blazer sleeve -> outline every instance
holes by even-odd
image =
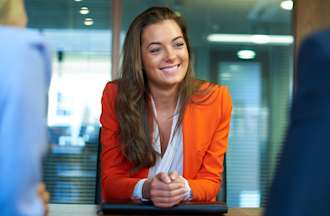
[[[210,143],[203,158],[202,164],[197,174],[196,178],[192,179],[188,179],[189,184],[192,190],[192,201],[214,201],[218,192],[219,192],[222,179],[223,165],[224,155],[227,149],[229,133],[232,108],[232,102],[231,97],[227,88],[225,87],[219,87],[220,94],[219,92],[220,97],[217,101],[220,112],[217,125]]]
[[[102,198],[104,201],[115,200],[128,200],[130,199],[136,183],[140,180],[140,178],[132,177],[130,173],[131,165],[124,156],[121,150],[120,142],[119,137],[119,124],[115,112],[115,99],[117,90],[117,86],[112,83],[108,83],[105,88],[103,93],[102,100],[102,111],[101,115],[100,120],[102,126],[101,139],[102,147],[101,158]]]

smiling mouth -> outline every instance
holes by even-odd
[[[163,67],[159,69],[162,70],[164,72],[171,73],[176,72],[180,66],[180,64],[178,64],[176,65]]]

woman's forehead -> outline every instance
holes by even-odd
[[[178,37],[183,35],[182,31],[179,25],[173,20],[164,20],[164,21],[153,24],[151,24],[145,27],[142,34],[142,43],[155,43],[153,42],[160,43],[170,42],[174,39]]]

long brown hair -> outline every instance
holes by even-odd
[[[150,131],[151,124],[148,117],[150,113],[149,94],[148,82],[145,73],[143,69],[141,52],[142,36],[144,28],[149,25],[161,22],[165,20],[172,20],[177,23],[181,30],[188,49],[189,57],[189,61],[186,74],[179,86],[180,106],[181,107],[178,125],[182,123],[184,109],[190,98],[198,88],[201,82],[194,80],[191,62],[191,50],[185,26],[183,19],[167,7],[151,7],[137,16],[131,24],[126,35],[123,51],[122,73],[121,77],[118,81],[118,93],[116,101],[116,113],[120,127],[120,137],[122,145],[122,150],[127,159],[133,164],[133,171],[136,171],[143,167],[152,167],[155,163],[157,154],[153,148],[151,143],[152,141]]]

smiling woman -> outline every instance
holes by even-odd
[[[185,26],[181,17],[168,8],[164,7],[152,7],[137,16],[130,26],[124,44],[124,54],[121,78],[107,84],[103,92],[101,121],[102,127],[101,141],[103,146],[101,158],[102,162],[102,192],[103,200],[139,200],[150,199],[157,207],[171,207],[185,200],[202,201],[214,200],[222,182],[221,175],[223,171],[223,159],[227,148],[229,128],[232,107],[229,93],[226,87],[220,86],[195,79],[192,72],[190,47]]]

